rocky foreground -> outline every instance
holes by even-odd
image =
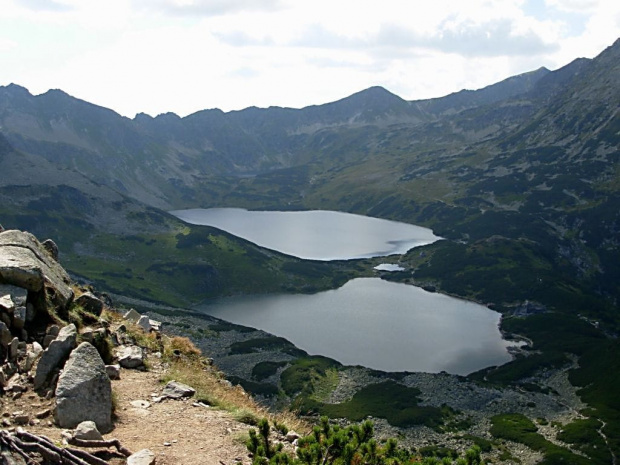
[[[57,261],[57,248],[52,241],[40,242],[28,232],[0,231],[0,379],[2,414],[0,436],[0,464],[66,464],[75,465],[128,464],[132,465],[173,464],[195,465],[207,463],[231,464],[248,463],[247,451],[240,437],[249,427],[235,419],[230,411],[213,408],[218,398],[229,398],[230,404],[247,406],[249,416],[254,419],[259,410],[244,392],[228,383],[198,352],[185,338],[170,339],[160,333],[160,323],[132,310],[122,315],[114,312],[89,290],[75,285]],[[182,375],[184,365],[213,385],[208,389],[212,396],[204,395],[198,400],[196,389],[186,384],[168,379],[171,373]]]

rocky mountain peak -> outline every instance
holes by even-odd
[[[4,91],[9,92],[15,94],[24,94],[31,95],[29,91],[24,87],[14,83],[12,83],[6,86],[0,86],[0,91]]]

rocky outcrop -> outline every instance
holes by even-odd
[[[102,301],[90,292],[85,292],[75,299],[75,303],[83,308],[84,310],[97,316],[101,315],[104,305]]]
[[[77,330],[74,324],[70,324],[61,329],[56,338],[52,341],[47,349],[46,348],[37,366],[34,381],[34,389],[41,389],[46,383],[51,374],[55,369],[60,368],[60,364],[67,358],[76,345],[77,337]]]
[[[113,427],[111,418],[112,410],[112,398],[111,384],[105,369],[105,365],[96,348],[89,343],[83,342],[71,354],[59,378],[56,390],[56,407],[55,418],[58,425],[64,428],[73,428],[84,421],[93,421],[97,425],[97,429],[104,433],[109,432]]]
[[[26,289],[29,293],[28,301],[35,303],[39,306],[45,306],[46,299],[64,310],[73,300],[74,294],[70,286],[70,279],[67,273],[56,261],[42,244],[30,233],[14,230],[8,230],[0,233],[0,284],[7,284]]]

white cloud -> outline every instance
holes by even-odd
[[[280,0],[262,0],[258,1],[254,0],[133,0],[134,6],[140,9],[144,9],[170,15],[191,16],[214,16],[241,12],[242,11],[276,11],[282,8]]]
[[[17,0],[17,4],[25,7],[32,10],[39,11],[52,11],[59,12],[70,11],[73,7],[61,1],[49,0]]]
[[[18,44],[13,40],[0,38],[0,53],[7,52],[11,50],[16,48]]]
[[[417,3],[394,0],[363,2],[348,0],[110,0],[103,2],[76,0],[8,0],[0,11],[0,50],[4,62],[0,70],[0,86],[13,81],[39,93],[53,87],[131,116],[141,111],[153,114],[173,111],[182,115],[206,108],[239,109],[249,106],[304,106],[338,99],[372,85],[382,85],[409,100],[443,95],[465,88],[478,88],[541,66],[557,68],[580,56],[593,57],[620,36],[620,2],[609,0],[471,0],[464,2],[437,0],[416,8]]]

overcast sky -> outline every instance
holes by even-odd
[[[614,0],[145,0],[0,0],[0,85],[18,83],[37,95],[54,87],[132,118],[138,111],[154,115],[171,111],[183,116],[202,109],[219,108],[228,111],[254,106],[300,107],[334,101],[377,84],[408,100],[442,96],[463,89],[475,89],[542,66],[554,70],[579,57],[594,57],[620,37],[620,1]]]

